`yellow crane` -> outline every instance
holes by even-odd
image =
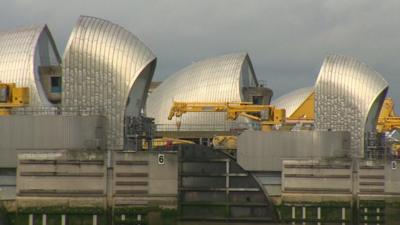
[[[12,108],[22,107],[27,105],[28,103],[29,105],[29,88],[23,87],[16,87],[16,83],[1,83],[0,81],[0,116],[9,115]]]
[[[400,129],[400,117],[395,114],[394,107],[394,101],[390,98],[386,98],[382,106],[378,119],[376,129],[378,133],[389,132],[395,129]],[[299,122],[304,123],[313,123],[315,118],[314,112],[314,108],[315,94],[313,91],[291,115],[287,115],[286,123],[295,123]]]
[[[213,102],[173,102],[168,118],[170,121],[174,116],[177,118],[181,118],[184,113],[191,112],[225,112],[228,120],[236,120],[240,116],[259,122],[263,131],[270,131],[273,125],[282,125],[285,121],[285,110],[277,108],[271,105],[257,105],[246,102]],[[235,136],[215,136],[212,141],[214,148],[219,149],[232,150],[236,149],[237,137]],[[177,127],[180,128],[180,121],[177,121]]]
[[[181,117],[184,113],[191,112],[225,112],[228,120],[236,120],[240,116],[248,118],[254,121],[258,121],[260,123],[262,131],[270,131],[273,125],[282,125],[285,121],[285,110],[276,108],[271,105],[257,105],[247,102],[181,102],[173,102],[168,118],[170,121],[174,116],[178,118]],[[180,127],[180,123],[177,123],[178,128]]]
[[[390,98],[386,98],[382,106],[378,119],[376,128],[379,133],[387,132],[391,132],[397,129],[400,129],[400,117],[396,115],[396,113],[394,110],[394,103],[392,99]],[[394,155],[398,157],[400,156],[400,143],[397,141],[392,141],[394,142],[389,142],[389,144],[393,154]]]
[[[385,132],[389,132],[400,128],[400,117],[396,115],[395,111],[394,110],[394,103],[392,99],[391,98],[387,98],[384,102],[381,109],[378,119],[377,126],[377,132],[381,133]]]
[[[162,147],[167,148],[173,145],[193,144],[195,143],[192,141],[185,140],[181,139],[171,138],[165,137],[161,137],[163,138],[156,138],[151,141],[152,142],[152,146],[153,148]],[[147,150],[149,149],[149,145],[147,141],[143,140],[143,149]]]

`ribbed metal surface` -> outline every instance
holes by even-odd
[[[374,129],[378,113],[381,105],[385,97],[388,87],[388,83],[376,72],[363,63],[353,58],[337,55],[330,55],[325,59],[320,71],[315,87],[315,114],[316,118],[315,123],[317,129],[339,131],[351,131],[351,141],[352,155],[358,157],[363,157],[364,141],[364,132]]]
[[[152,92],[147,101],[146,110],[147,116],[155,118],[155,123],[172,125],[176,124],[174,120],[169,121],[167,117],[173,101],[223,102],[236,101],[243,101],[242,87],[249,86],[256,86],[257,82],[249,56],[246,54],[230,54],[204,60],[193,64],[181,70],[167,78],[163,83]],[[226,113],[188,113],[182,116],[182,123],[181,130],[190,130],[190,126],[201,124],[205,125],[226,124]],[[200,127],[196,126],[198,130],[208,130],[207,126]]]
[[[155,69],[156,59],[151,50],[144,45],[140,40],[131,33],[118,25],[112,23],[108,21],[93,17],[81,16],[78,21],[71,35],[64,54],[63,63],[63,92],[62,101],[63,107],[77,107],[81,110],[96,114],[101,111],[108,119],[108,127],[107,144],[110,149],[120,149],[123,145],[123,127],[124,115],[138,116],[144,104],[149,86]]]
[[[314,88],[312,87],[304,87],[306,88],[297,89],[282,96],[274,100],[270,103],[278,108],[282,108],[286,109],[286,116],[289,117],[294,113],[297,108],[301,105],[314,90]]]
[[[52,65],[57,65],[61,62],[51,34],[46,25],[42,25],[38,26],[34,26],[7,31],[0,32],[0,78],[1,82],[10,83],[15,83],[19,86],[30,87],[30,106],[35,107],[51,106],[52,105],[48,100],[43,89],[38,72],[39,66]]]

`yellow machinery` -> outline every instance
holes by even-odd
[[[387,98],[384,102],[381,109],[377,124],[377,132],[381,133],[385,132],[389,132],[400,128],[400,117],[397,116],[394,110],[394,104],[392,99],[391,98]]]
[[[380,112],[377,123],[376,129],[378,133],[389,132],[400,128],[400,117],[397,116],[394,110],[394,104],[392,98],[385,99]],[[286,119],[286,123],[299,123],[297,122],[306,123],[313,123],[315,118],[314,113],[314,107],[315,95],[313,91],[300,106],[290,115]]]
[[[285,119],[285,109],[278,109],[270,105],[255,105],[251,103],[242,102],[240,103],[234,103],[186,102],[174,102],[168,117],[168,119],[172,119],[173,116],[180,117],[187,112],[226,112],[228,120],[236,120],[239,115],[243,116],[261,123],[262,130],[267,131],[271,130],[271,126],[276,125],[295,123],[313,123],[315,118],[314,109],[315,94],[313,91],[294,112]],[[385,132],[389,132],[400,128],[400,117],[397,116],[394,110],[394,104],[392,98],[387,98],[384,102],[377,123],[377,132],[381,133]],[[234,146],[236,137],[228,136],[216,136],[213,140],[214,145]],[[256,116],[250,113],[259,113],[265,116]],[[177,125],[179,129],[180,124],[178,120]]]
[[[313,123],[315,118],[314,113],[314,107],[315,95],[313,91],[306,99],[291,115],[287,115],[286,122],[289,123],[295,123],[299,122],[306,123]]]
[[[260,122],[261,130],[266,131],[270,131],[273,125],[282,125],[285,121],[285,109],[278,109],[273,106],[269,105],[256,105],[251,103],[245,102],[228,102],[224,103],[206,102],[174,102],[169,113],[168,118],[170,121],[174,116],[180,118],[184,113],[191,112],[226,112],[228,120],[236,120],[239,116],[243,116],[252,120]],[[180,127],[180,123],[178,120],[177,126]],[[254,115],[259,114],[261,115]]]
[[[0,116],[9,115],[12,108],[21,107],[25,106],[30,103],[29,102],[29,88],[23,87],[16,87],[16,83],[0,83]]]
[[[155,148],[159,147],[163,147],[167,148],[173,145],[193,144],[194,144],[194,142],[180,139],[163,137],[164,138],[157,138],[152,140],[152,147]],[[148,148],[148,142],[144,141],[143,142],[143,149],[147,150]]]
[[[174,116],[180,118],[184,113],[191,112],[226,112],[228,120],[236,120],[239,116],[243,116],[252,120],[260,123],[262,131],[270,131],[274,125],[282,125],[285,121],[285,110],[276,108],[270,105],[255,105],[251,103],[243,102],[230,102],[224,103],[202,102],[174,102],[167,119],[171,120]],[[233,150],[236,149],[237,137],[235,136],[215,136],[212,141],[214,148],[219,149]],[[177,121],[177,127],[180,128],[180,121]]]
[[[227,135],[217,135],[219,136],[214,136],[212,140],[212,143],[215,149],[234,150],[237,148],[237,136]]]
[[[395,111],[394,110],[394,103],[392,99],[391,98],[387,98],[384,102],[381,109],[378,119],[377,126],[376,125],[377,132],[382,133],[387,132],[391,132],[397,129],[400,129],[400,117],[396,115]],[[396,157],[400,157],[400,143],[396,141],[397,142],[389,142],[392,152]]]

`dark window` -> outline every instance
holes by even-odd
[[[264,101],[264,96],[252,96],[252,100],[253,104],[260,105],[264,104],[263,99]]]
[[[61,77],[58,77],[54,76],[52,77],[51,78],[51,92],[54,93],[60,93],[62,89],[61,86]]]

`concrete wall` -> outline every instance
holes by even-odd
[[[105,145],[103,136],[105,128],[104,122],[105,118],[98,116],[67,116],[57,115],[35,116],[16,115],[12,116],[6,116],[0,117],[0,168],[15,168],[17,152],[22,152],[27,149],[32,150],[67,149],[94,149],[98,148],[103,149]]]
[[[107,168],[106,164],[108,155],[106,151],[98,150],[85,151],[77,150],[37,151],[31,150],[30,153],[19,153],[16,177],[16,198],[18,207],[39,207],[56,205],[66,207],[81,206],[102,207],[111,206],[115,207],[150,206],[157,206],[169,208],[177,208],[178,180],[178,161],[176,152],[135,152],[113,151],[112,156],[112,168]],[[160,154],[164,156],[164,163],[158,163]]]
[[[395,162],[396,167],[392,167],[391,161],[382,162],[362,161],[359,163],[358,178],[359,194],[368,196],[373,195],[400,195],[400,161]]]
[[[385,192],[390,193],[395,193],[400,194],[400,161],[397,161],[395,165],[397,166],[393,167],[392,168],[391,162],[385,165]]]
[[[400,195],[400,166],[392,167],[390,161],[370,161],[362,160],[354,162],[342,160],[331,161],[317,160],[284,160],[282,168],[282,199],[285,201],[308,201],[312,200],[321,201],[336,201],[340,199],[350,201],[355,194],[360,200],[381,199],[379,200],[390,199],[398,199]],[[352,169],[355,164],[356,170]]]
[[[106,198],[107,191],[106,180],[105,151],[57,151],[55,152],[49,152],[18,154],[17,183],[17,201],[19,206],[24,207],[32,205],[39,207],[44,205],[59,204],[65,206],[70,206],[70,201],[86,201],[85,205],[90,205],[100,207],[104,207],[106,203]]]
[[[345,132],[315,131],[298,131],[294,132],[286,131],[276,131],[271,132],[253,131],[247,130],[238,137],[237,161],[244,169],[252,171],[281,171],[282,161],[285,158],[309,158],[314,159],[329,158],[344,157],[349,148],[350,144],[349,134]]]
[[[129,152],[119,151],[113,153],[113,167],[114,171],[113,178],[113,206],[128,205],[158,205],[162,207],[170,207],[175,208],[177,205],[178,169],[177,155],[173,152],[167,152],[163,153],[159,152]],[[159,154],[164,154],[164,164],[158,164],[158,158]]]
[[[301,200],[312,199],[310,196],[304,197],[309,194],[319,196],[317,197],[326,196],[339,196],[347,200],[351,199],[353,188],[353,182],[351,162],[341,161],[331,162],[316,160],[284,160],[282,168],[282,196],[284,200],[294,201],[292,198]]]

